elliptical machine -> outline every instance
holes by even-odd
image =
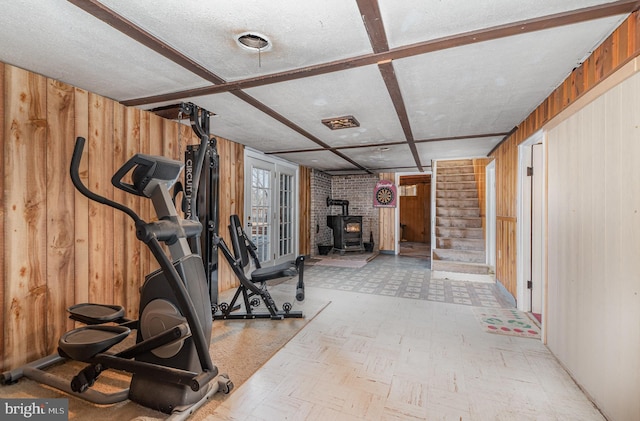
[[[160,269],[148,275],[141,289],[139,321],[124,320],[124,309],[119,306],[88,303],[75,305],[68,309],[71,318],[87,325],[65,333],[59,340],[58,353],[2,374],[2,382],[9,385],[24,376],[98,404],[108,404],[122,401],[128,398],[144,406],[174,415],[171,419],[185,419],[217,392],[229,393],[234,386],[226,375],[220,375],[209,354],[212,320],[207,281],[200,256],[191,252],[187,239],[198,235],[202,229],[200,222],[180,218],[173,203],[169,190],[181,173],[183,166],[181,162],[161,157],[136,154],[115,173],[111,181],[114,186],[129,193],[151,199],[158,218],[156,222],[144,222],[132,209],[90,191],[80,180],[78,169],[86,139],[77,137],[69,173],[75,186],[87,198],[122,211],[135,222],[137,238],[146,244],[160,265]],[[129,388],[108,395],[90,388],[106,369],[115,369],[133,373]],[[69,383],[43,370],[68,359],[89,363]],[[131,333],[131,329],[137,329],[136,344],[118,352],[111,351],[112,347],[121,342]],[[164,242],[169,248],[171,259],[165,254],[160,242]],[[123,181],[129,173],[132,183]]]

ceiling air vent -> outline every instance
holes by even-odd
[[[335,130],[348,128],[359,127],[360,125],[358,121],[352,116],[342,116],[344,117],[339,117],[321,120],[321,122],[332,130]]]

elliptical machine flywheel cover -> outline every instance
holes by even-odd
[[[168,301],[163,299],[156,299],[149,302],[144,308],[140,317],[139,325],[139,329],[143,339],[145,340],[161,333],[176,326],[187,323],[187,319],[183,316],[175,305]],[[182,349],[185,339],[191,335],[187,335],[178,340],[150,351],[159,358],[170,358],[176,355]]]

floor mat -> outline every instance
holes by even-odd
[[[499,334],[540,339],[540,329],[531,321],[527,315],[515,309],[500,309],[474,308],[474,314],[481,325],[487,332]]]

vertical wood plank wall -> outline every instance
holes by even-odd
[[[311,172],[311,168],[301,167],[299,169],[299,254],[307,255],[311,255]]]
[[[75,190],[68,175],[59,170],[60,163],[67,161],[72,152],[73,144],[65,139],[74,139],[74,121],[73,117],[74,89],[68,85],[52,81],[47,84],[47,129],[46,174],[46,194],[47,234],[39,237],[46,243],[46,285],[59,285],[60,294],[51,294],[46,307],[47,317],[56,334],[60,334],[72,327],[72,323],[64,314],[54,311],[74,299],[73,288],[74,263],[75,247],[73,233],[69,228],[69,222],[73,222],[74,194]],[[56,343],[47,342],[47,348],[55,347]],[[47,337],[48,342],[53,338]]]
[[[516,296],[516,236],[517,214],[516,210],[518,145],[527,139],[551,119],[630,60],[640,54],[640,39],[639,12],[634,12],[589,56],[581,66],[577,67],[565,81],[547,98],[518,126],[516,131],[490,155],[496,160],[497,254],[496,277],[512,295]]]
[[[5,279],[11,279],[5,286],[5,344],[19,361],[26,355],[40,355],[47,352],[47,342],[53,342],[53,338],[48,337],[49,326],[41,324],[47,317],[48,297],[65,291],[61,287],[48,288],[46,281],[47,246],[46,237],[47,228],[46,201],[46,103],[47,79],[6,66],[5,71],[5,113],[11,117],[5,122],[6,134],[4,161],[5,195],[4,199],[5,213]],[[41,330],[31,329],[37,325]]]
[[[480,158],[476,159],[473,159],[474,174],[478,195],[480,214],[482,222],[483,234],[483,238],[486,238],[486,166],[493,160],[489,158]]]
[[[80,168],[81,179],[94,190],[112,199],[123,201],[147,220],[153,216],[149,201],[114,189],[110,182],[111,176],[129,157],[138,152],[158,154],[175,158],[179,157],[178,133],[181,133],[182,147],[198,141],[189,127],[134,108],[127,108],[111,100],[0,62],[0,161],[4,164],[0,184],[0,228],[3,234],[0,240],[0,359],[0,370],[14,367],[54,351],[61,334],[73,326],[67,317],[66,308],[74,303],[94,301],[124,305],[129,317],[137,317],[139,296],[138,289],[147,273],[157,265],[143,245],[136,239],[133,224],[129,218],[104,206],[91,203],[74,189],[69,176],[70,159],[76,136],[88,139]],[[243,181],[243,146],[224,139],[218,139],[221,168],[220,232],[226,237],[229,214],[242,213],[244,196]],[[221,264],[219,275],[221,291],[236,283],[229,267]]]
[[[225,240],[226,244],[231,245],[228,227],[231,214],[237,214],[243,221],[244,207],[244,147],[237,143],[218,138],[218,150],[220,166],[219,232],[220,236]],[[238,282],[231,268],[220,251],[218,254],[218,288],[220,292],[237,286]]]
[[[396,241],[395,238],[395,216],[396,208],[378,208],[379,212],[379,233],[380,238],[378,239],[379,243],[379,250],[383,252],[395,252]],[[386,180],[395,182],[395,173],[381,173],[379,176],[381,180]]]

